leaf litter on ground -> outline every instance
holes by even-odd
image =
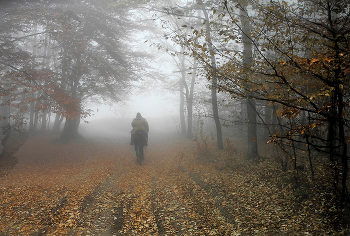
[[[241,161],[237,153],[221,154],[230,160],[231,165],[239,168],[227,168],[227,159],[221,162],[205,161],[198,157],[195,142],[184,140],[180,140],[169,143],[151,143],[145,152],[146,160],[141,166],[137,164],[133,149],[129,146],[92,142],[63,144],[52,143],[49,137],[33,137],[25,144],[16,155],[19,161],[18,165],[7,175],[2,177],[0,185],[0,232],[11,235],[28,235],[38,232],[48,235],[99,235],[105,232],[112,234],[141,235],[253,235],[303,235],[338,234],[330,226],[330,221],[321,211],[322,204],[313,196],[300,202],[295,200],[292,189],[287,186],[280,186],[279,178],[284,175],[274,162],[264,161],[253,163]]]

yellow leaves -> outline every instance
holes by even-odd
[[[276,111],[276,115],[279,116],[285,117],[287,118],[291,118],[295,117],[301,113],[301,111],[299,109],[291,107],[283,107],[283,108]]]
[[[304,58],[295,56],[294,59],[294,61],[307,70],[312,70],[316,72],[316,73],[320,73],[321,70],[325,68],[326,68],[325,65],[329,65],[329,66],[335,61],[335,57],[333,56],[321,54],[315,54],[311,59],[309,58]],[[282,64],[285,65],[285,63]]]
[[[310,60],[310,65],[311,65],[316,62],[320,61],[320,59],[318,58],[314,58]]]

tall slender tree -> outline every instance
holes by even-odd
[[[246,157],[249,159],[254,159],[258,157],[258,148],[257,143],[258,145],[257,130],[257,120],[256,103],[254,98],[250,96],[250,87],[249,83],[245,83],[245,87],[247,99],[245,105],[246,105],[247,117],[248,133],[247,131],[248,139],[247,144],[248,144]],[[251,28],[248,15],[247,9],[246,2],[242,2],[244,3],[240,6],[240,17],[242,28],[242,36],[243,50],[242,54],[243,58],[242,63],[243,71],[247,71],[243,73],[243,80],[248,82],[249,78],[249,73],[247,73],[251,67],[253,59],[252,56]]]
[[[218,89],[217,82],[217,67],[214,49],[213,48],[213,42],[211,35],[210,22],[207,11],[204,5],[202,0],[197,0],[197,4],[200,6],[202,13],[203,11],[204,18],[206,41],[208,45],[208,51],[211,63],[209,70],[208,76],[210,76],[211,84],[211,97],[213,116],[216,128],[217,146],[219,149],[223,149],[223,145],[222,130],[219,114],[218,107],[217,93]]]

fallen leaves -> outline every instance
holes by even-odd
[[[177,141],[170,144],[162,143],[149,145],[146,151],[146,159],[142,167],[137,164],[133,149],[129,146],[117,146],[110,144],[75,143],[66,145],[52,144],[49,140],[34,138],[20,150],[18,157],[19,163],[11,173],[2,179],[0,186],[0,232],[16,235],[29,235],[39,231],[47,235],[62,235],[70,233],[76,235],[98,235],[105,231],[111,234],[142,235],[186,234],[201,235],[243,235],[247,234],[274,235],[283,233],[287,235],[313,235],[334,233],[325,219],[317,197],[311,197],[300,202],[295,201],[292,190],[277,181],[280,174],[272,163],[264,162],[252,164],[236,160],[233,152],[230,157],[240,168],[221,168],[219,163],[212,165],[207,161],[200,161],[195,154],[196,144],[192,142]]]

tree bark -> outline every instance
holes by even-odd
[[[187,136],[188,139],[191,139],[193,136],[192,129],[193,131],[193,103],[194,91],[194,87],[196,76],[197,67],[197,63],[196,59],[194,59],[192,75],[191,83],[189,93],[187,100],[188,121]]]
[[[270,139],[270,135],[272,134],[271,128],[272,118],[272,108],[269,102],[265,102],[265,110],[264,121],[265,125],[264,132],[264,141],[268,141]]]
[[[254,99],[250,98],[250,93],[249,79],[247,74],[243,75],[246,85],[247,101],[246,106],[247,104],[247,114],[248,118],[247,122],[248,126],[248,142],[247,155],[246,155],[248,159],[254,159],[259,157],[258,151],[257,140],[257,134],[256,103]],[[252,55],[252,45],[250,37],[251,31],[251,27],[249,22],[247,18],[247,13],[246,6],[242,4],[242,7],[240,11],[240,15],[242,27],[243,54],[243,71],[247,71],[251,67]]]
[[[63,119],[64,117],[58,114],[56,114],[53,127],[53,131],[54,133],[58,133],[60,129],[61,125],[61,124],[63,121]]]
[[[67,73],[69,61],[67,55],[67,51],[64,47],[62,50],[63,57],[62,55],[62,65],[61,72],[62,80],[60,84],[60,89],[65,90],[67,89],[67,82],[66,84],[67,78]],[[61,125],[64,119],[64,116],[59,114],[56,114],[54,123],[53,128],[53,132],[58,133],[60,130]]]
[[[67,118],[62,132],[60,138],[61,142],[70,142],[70,141],[82,138],[82,136],[80,135],[78,130],[80,122],[80,114],[79,117]],[[81,68],[82,66],[83,61],[81,59],[79,54],[77,58],[75,69],[70,82],[71,93],[71,97],[74,99],[79,99],[78,92],[78,87],[80,78],[82,74]],[[79,106],[78,105],[77,109],[81,107]]]
[[[79,134],[78,130],[80,122],[80,118],[76,118],[74,119],[66,119],[63,130],[60,137],[61,141],[66,142],[68,142],[82,138],[83,137]]]
[[[32,133],[35,131],[34,128],[34,122],[35,106],[35,102],[33,101],[31,102],[30,103],[30,111],[29,126],[29,132]],[[30,94],[31,98],[35,99],[35,93],[32,93]]]
[[[180,115],[180,129],[181,135],[185,135],[186,133],[185,113],[184,108],[185,105],[184,98],[185,78],[185,65],[184,67],[185,59],[184,61],[185,56],[183,54],[181,55],[180,64],[181,75],[180,84],[180,111],[179,109]],[[183,46],[181,50],[183,53]]]
[[[259,156],[258,152],[257,139],[257,130],[256,107],[256,103],[254,99],[247,99],[247,103],[248,129],[248,139],[247,158],[249,159],[253,159],[258,157]]]
[[[209,53],[211,61],[211,83],[212,81],[211,88],[212,106],[213,114],[213,118],[215,123],[217,136],[217,146],[219,149],[223,149],[222,127],[221,126],[218,109],[217,92],[217,82],[216,61],[212,44],[211,31],[209,23],[209,19],[208,14],[203,4],[203,0],[197,0],[197,2],[201,7],[203,13],[205,17],[206,37],[206,41],[208,45]]]
[[[49,55],[49,49],[48,34],[45,34],[44,49],[43,55],[44,57],[44,61],[43,65],[46,70],[49,70],[49,59],[48,61]],[[40,130],[41,132],[45,132],[46,131],[47,123],[47,112],[48,111],[44,110],[42,112],[41,122],[41,126]],[[45,101],[46,100],[42,101],[45,102]]]
[[[2,98],[2,103],[0,108],[1,122],[1,131],[2,133],[7,129],[10,124],[10,107],[8,103],[10,98],[10,96],[8,95],[3,97]]]

